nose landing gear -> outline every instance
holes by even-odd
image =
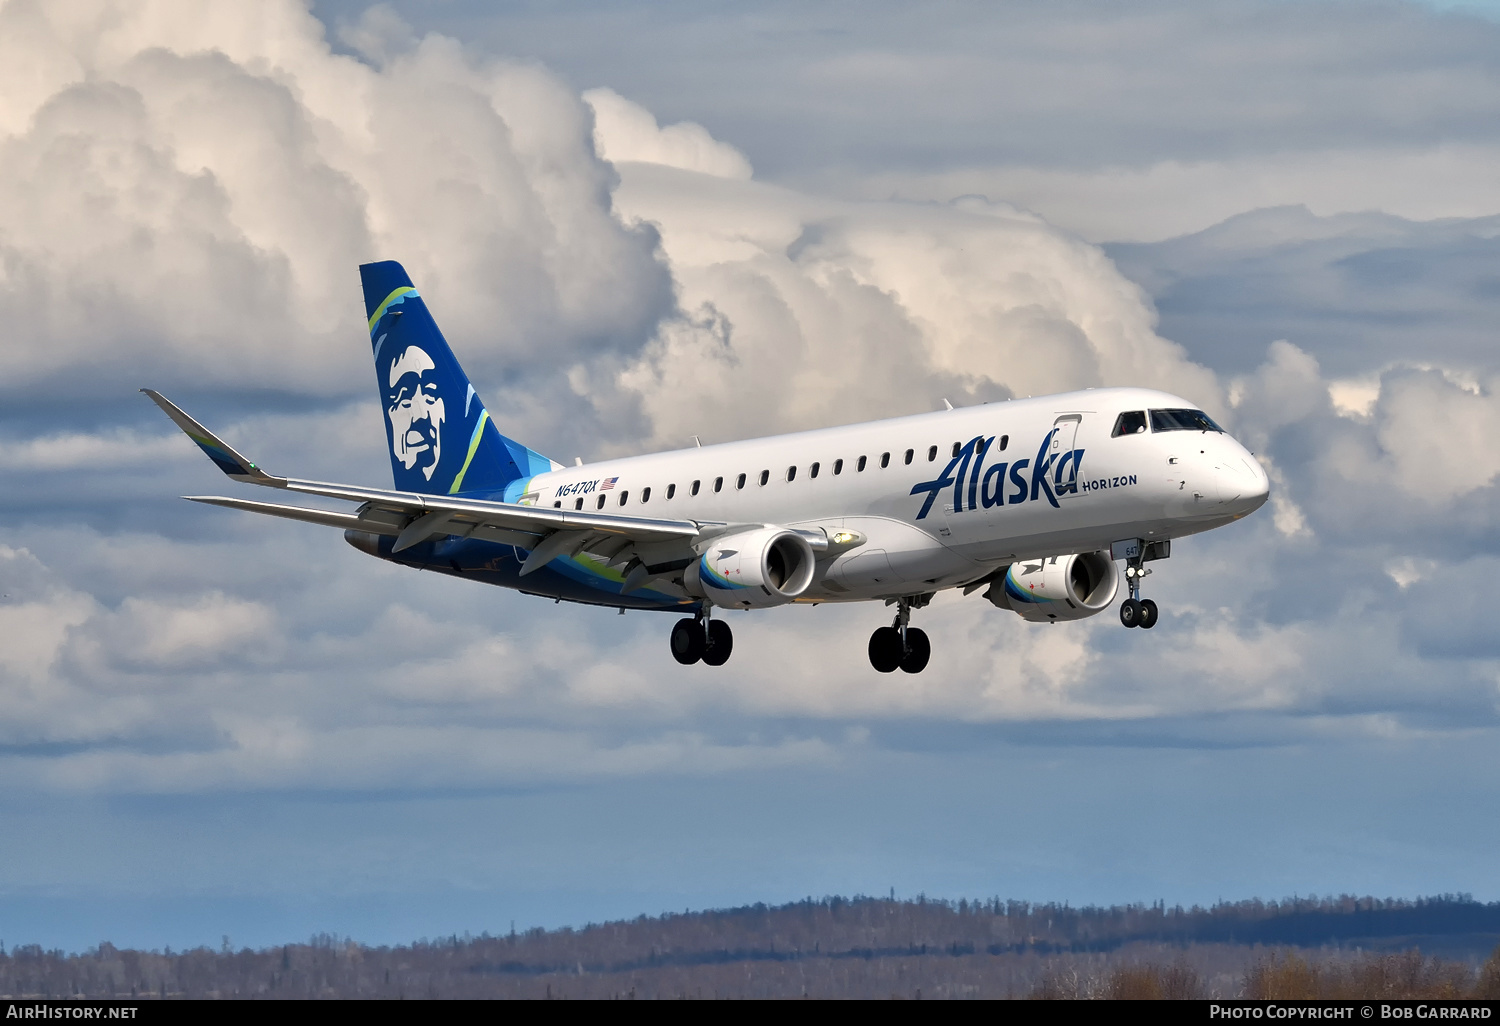
[[[919,673],[927,666],[931,652],[930,642],[924,631],[909,626],[910,613],[914,602],[907,598],[897,600],[898,612],[891,626],[877,629],[871,636],[868,647],[868,655],[873,668],[882,673],[894,672],[898,668],[908,673]]]
[[[670,639],[671,654],[680,664],[691,665],[700,661],[710,666],[721,666],[729,660],[733,646],[732,630],[726,622],[709,620],[706,608],[702,616],[682,618],[674,625]]]
[[[1141,578],[1153,572],[1149,569],[1143,568],[1141,555],[1128,559],[1125,574],[1131,596],[1120,606],[1120,618],[1123,625],[1128,628],[1140,627],[1146,629],[1153,628],[1158,619],[1158,609],[1156,603],[1149,599],[1139,599]]]

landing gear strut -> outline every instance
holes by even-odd
[[[897,600],[898,612],[891,626],[877,629],[871,636],[868,647],[868,653],[871,664],[878,672],[889,673],[899,668],[908,673],[919,673],[925,668],[930,658],[931,648],[929,640],[924,631],[909,626],[912,601],[907,598]]]
[[[673,656],[680,664],[690,665],[700,661],[710,666],[720,666],[727,662],[731,654],[733,645],[732,631],[726,622],[709,619],[707,607],[699,616],[681,619],[675,624],[671,634],[670,643]]]
[[[1156,603],[1150,599],[1140,600],[1141,579],[1153,572],[1143,567],[1143,557],[1139,555],[1127,560],[1125,575],[1131,596],[1120,606],[1120,618],[1123,625],[1128,628],[1140,627],[1148,630],[1155,625],[1158,619],[1158,609]]]

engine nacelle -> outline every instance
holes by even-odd
[[[1008,567],[1003,575],[991,585],[985,596],[996,606],[1009,609],[1031,622],[1053,622],[1082,619],[1097,614],[1110,606],[1118,590],[1120,574],[1107,551],[1046,557],[1018,562]]]
[[[710,548],[685,569],[684,586],[691,595],[708,599],[716,605],[737,608],[756,608],[780,605],[792,601],[809,587],[815,571],[815,555],[808,540],[795,532],[782,528],[768,527],[715,538]]]

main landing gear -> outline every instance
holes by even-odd
[[[1127,560],[1125,575],[1131,596],[1120,606],[1120,618],[1123,625],[1128,628],[1140,627],[1146,629],[1154,627],[1158,619],[1158,609],[1156,603],[1150,599],[1140,600],[1141,578],[1153,572],[1142,567],[1142,557],[1138,556]]]
[[[723,620],[710,620],[706,609],[700,616],[681,619],[675,624],[671,634],[670,643],[673,656],[680,664],[690,665],[700,661],[710,666],[720,666],[727,662],[732,652],[733,640],[731,628]]]
[[[908,673],[920,673],[930,660],[931,648],[929,640],[924,631],[909,626],[910,612],[913,606],[910,598],[897,599],[898,612],[891,626],[877,629],[871,636],[868,647],[868,655],[873,668],[882,673],[890,673],[899,668]]]

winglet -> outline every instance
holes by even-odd
[[[141,392],[145,394],[174,421],[203,452],[231,478],[252,483],[276,486],[285,486],[285,479],[271,477],[158,392],[142,388]]]

